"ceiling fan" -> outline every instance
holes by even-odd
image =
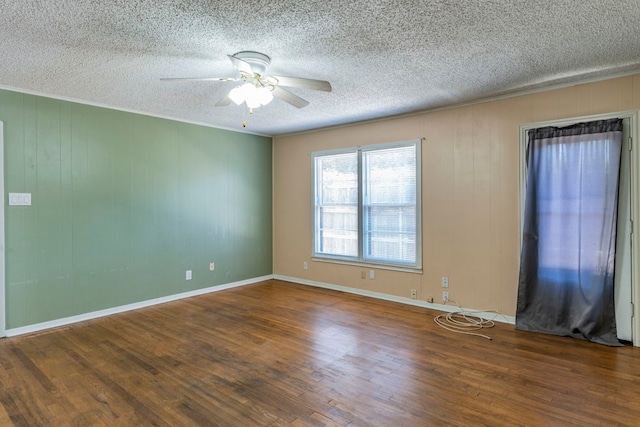
[[[164,78],[160,80],[165,81],[242,81],[242,84],[234,88],[225,96],[214,105],[219,106],[225,106],[233,102],[240,106],[244,101],[252,112],[253,108],[268,104],[274,97],[278,98],[298,108],[306,107],[309,102],[282,87],[288,87],[308,89],[330,92],[332,88],[328,81],[294,77],[266,75],[266,70],[270,63],[270,58],[264,54],[252,51],[242,51],[231,55],[227,55],[240,74],[240,78],[228,77]]]

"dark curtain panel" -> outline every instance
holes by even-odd
[[[516,319],[516,329],[574,337],[608,345],[620,345],[616,331],[614,300],[614,270],[619,174],[622,136],[622,119],[615,119],[578,124],[564,128],[548,127],[528,131],[525,209]]]

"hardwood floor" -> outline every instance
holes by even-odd
[[[515,331],[511,325],[499,324],[488,332],[493,341],[456,334],[438,328],[433,321],[436,311],[273,280],[86,322],[38,334],[0,340],[0,425],[93,425],[346,426],[485,426],[522,425],[545,426],[640,425],[640,348],[610,348],[573,339]]]

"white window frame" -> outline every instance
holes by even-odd
[[[357,146],[333,150],[320,151],[311,153],[311,206],[312,260],[317,261],[362,266],[416,273],[422,273],[422,193],[421,186],[422,182],[421,165],[421,147],[422,139],[412,139],[381,144]],[[410,146],[415,145],[416,154],[416,264],[377,262],[366,260],[363,253],[364,248],[363,207],[363,177],[362,152]],[[316,252],[317,225],[316,200],[316,177],[316,158],[331,155],[347,154],[357,152],[358,162],[357,168],[358,180],[358,253],[357,257],[333,255]]]

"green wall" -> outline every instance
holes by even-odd
[[[6,285],[7,330],[19,327],[206,287],[272,274],[271,139],[7,91],[0,90],[0,121],[4,122],[5,140],[5,192],[32,192],[32,207],[8,206],[5,193]],[[193,280],[185,281],[186,269],[193,269]],[[215,271],[209,272],[209,261],[215,261]]]

